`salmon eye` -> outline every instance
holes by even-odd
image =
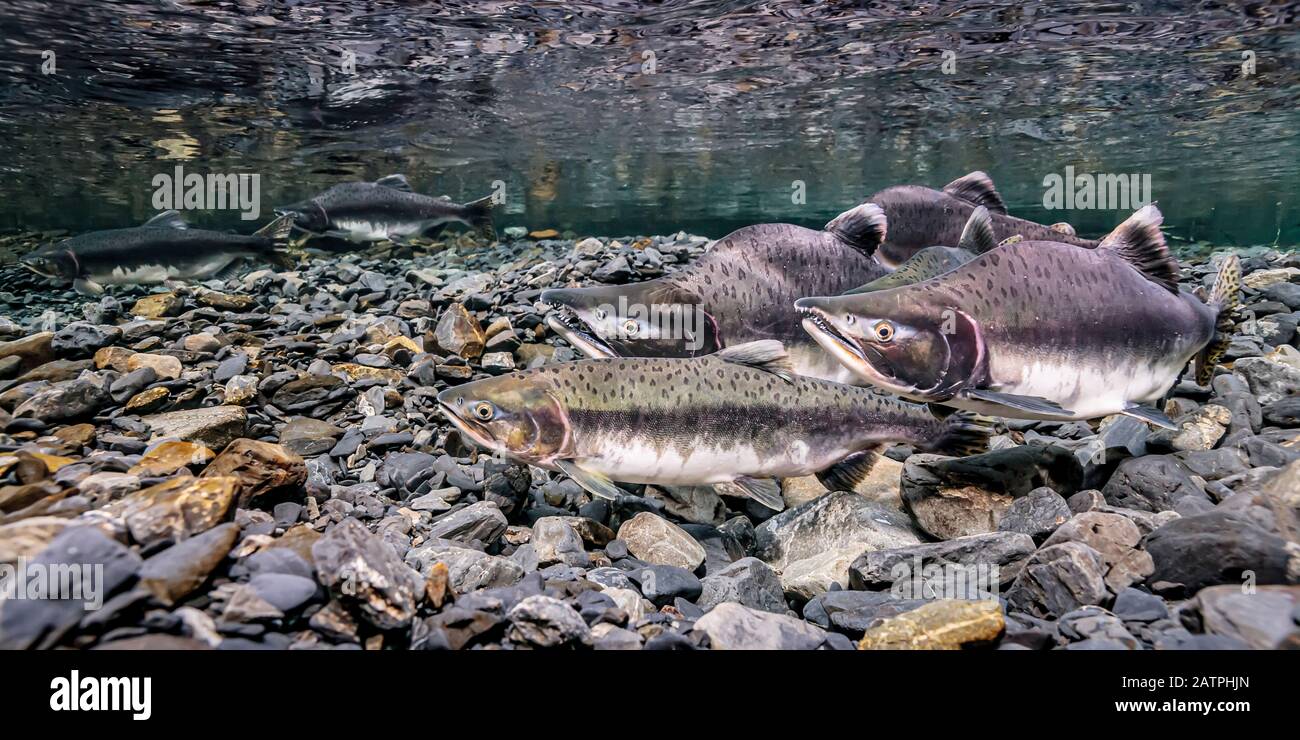
[[[484,421],[489,420],[494,416],[494,408],[489,402],[480,402],[474,406],[473,411],[474,415],[479,419]]]
[[[629,319],[623,323],[623,330],[625,334],[632,335],[636,334],[639,327],[634,320]]]
[[[886,321],[881,321],[875,325],[874,330],[876,338],[882,342],[889,342],[893,338],[895,333],[894,329],[890,323]]]

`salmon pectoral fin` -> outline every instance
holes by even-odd
[[[73,287],[76,292],[81,295],[91,297],[102,295],[105,291],[101,285],[88,279],[79,278],[73,281]]]
[[[624,493],[610,479],[601,473],[585,470],[572,460],[556,460],[554,464],[587,491],[597,497],[612,500],[619,498]]]
[[[1041,397],[1012,394],[980,389],[968,389],[959,394],[963,398],[1005,407],[1012,410],[1067,420],[1075,418],[1075,414],[1052,401]]]
[[[1161,411],[1154,408],[1147,407],[1136,404],[1132,404],[1124,409],[1121,413],[1143,421],[1151,423],[1161,427],[1177,431],[1180,427]]]
[[[785,504],[778,482],[772,478],[757,479],[746,476],[740,476],[732,481],[716,484],[715,489],[717,493],[724,495],[747,497],[751,498],[768,508],[778,511],[784,510]]]

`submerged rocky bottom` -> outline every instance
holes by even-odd
[[[785,481],[785,512],[701,489],[671,493],[647,485],[612,502],[594,500],[569,478],[490,457],[469,447],[436,411],[436,392],[469,379],[578,357],[548,333],[536,298],[544,287],[653,278],[701,254],[707,240],[680,234],[672,237],[460,243],[417,256],[407,247],[306,261],[295,274],[257,270],[237,280],[150,294],[137,288],[87,300],[11,267],[0,269],[0,379],[0,562],[40,573],[59,563],[103,565],[94,599],[8,598],[0,607],[0,647],[457,649],[550,647],[641,648],[896,648],[1160,649],[1300,647],[1300,351],[1300,255],[1244,250],[1245,294],[1230,355],[1208,389],[1183,381],[1165,408],[1181,430],[1159,430],[1124,416],[1076,423],[1002,421],[990,453],[957,460],[894,447],[857,492],[827,492],[812,478]],[[1209,284],[1214,257],[1184,269],[1187,286]]]

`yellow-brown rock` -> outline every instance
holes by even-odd
[[[67,448],[80,448],[92,444],[96,437],[96,428],[93,424],[83,423],[61,428],[53,432],[53,436],[59,439]]]
[[[150,367],[160,379],[179,379],[182,369],[182,362],[177,358],[170,355],[143,353],[135,353],[127,359],[127,365],[128,371],[133,371],[142,367]]]
[[[354,363],[338,363],[331,366],[332,372],[340,372],[347,376],[349,380],[354,381],[361,379],[379,379],[391,384],[398,384],[406,375],[399,370],[391,368],[376,368]]]
[[[48,473],[53,474],[66,465],[79,461],[74,458],[47,454],[36,451],[32,451],[23,453],[43,463]]]
[[[417,354],[423,351],[417,343],[411,338],[404,336],[395,336],[384,343],[383,349],[383,353],[391,357],[397,349],[404,349]]]
[[[252,296],[220,293],[216,291],[204,290],[197,295],[197,301],[201,304],[225,311],[238,312],[246,312],[254,308],[258,304]]]
[[[432,565],[425,583],[425,598],[432,607],[436,609],[442,608],[443,604],[454,599],[454,592],[450,585],[449,568],[446,563],[439,561]]]
[[[298,524],[288,529],[285,533],[268,544],[267,548],[283,547],[291,550],[299,555],[309,563],[314,563],[312,552],[312,547],[322,534],[306,524]]]
[[[55,359],[52,347],[53,332],[42,332],[11,341],[0,342],[0,360],[12,356],[17,356],[21,358],[20,372],[25,372]]]
[[[93,361],[97,369],[110,368],[122,373],[129,373],[128,359],[137,352],[124,347],[111,346],[102,348],[96,351],[93,357]]]
[[[306,481],[307,471],[303,458],[278,444],[244,438],[233,441],[207,467],[202,476],[233,477],[238,481],[239,503],[244,506],[253,499],[270,491],[287,486],[300,486]]]
[[[138,463],[129,469],[128,473],[144,478],[169,476],[186,467],[205,465],[215,457],[215,453],[204,445],[185,441],[169,440],[158,444],[143,455]]]
[[[478,358],[485,349],[486,337],[477,319],[461,304],[453,303],[445,309],[435,328],[435,339],[437,344],[443,351],[455,354],[468,359]]]
[[[10,513],[19,511],[58,494],[62,491],[62,486],[50,480],[41,480],[20,485],[13,485],[0,487],[0,512]]]
[[[166,292],[147,296],[138,300],[130,310],[131,315],[147,319],[157,319],[176,315],[180,311],[182,304],[181,299],[171,292]]]
[[[168,388],[160,386],[144,390],[131,397],[125,405],[126,412],[141,414],[150,413],[159,409],[166,403],[171,394]]]
[[[225,405],[219,406],[174,411],[148,416],[141,420],[150,425],[153,438],[174,437],[183,440],[201,443],[215,450],[223,449],[227,444],[245,433],[247,425],[247,411],[241,407]]]
[[[30,558],[44,550],[51,540],[71,523],[70,519],[60,517],[36,516],[0,526],[0,564],[14,564],[21,558]]]
[[[225,520],[235,499],[240,480],[232,476],[213,476],[204,478],[178,477],[131,494],[122,499],[84,516],[94,520],[106,520],[113,525],[125,528],[137,543],[147,545],[166,540],[179,541],[208,530]]]
[[[858,646],[862,650],[883,649],[906,650],[953,650],[990,643],[998,638],[1006,627],[999,602],[992,600],[972,600],[942,599],[887,619],[866,631]]]

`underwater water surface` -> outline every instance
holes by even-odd
[[[1046,209],[1044,178],[1065,172],[1147,175],[1172,239],[1184,249],[1208,245],[1295,244],[1300,237],[1300,28],[1294,2],[1182,2],[1074,2],[1045,7],[1017,2],[529,2],[44,2],[5,0],[0,26],[0,231],[80,231],[136,225],[154,213],[154,176],[175,171],[259,175],[262,223],[274,207],[342,182],[404,172],[419,191],[465,201],[500,191],[499,225],[611,235],[686,231],[716,237],[753,222],[785,221],[815,226],[887,185],[910,182],[939,186],[975,168],[990,172],[1015,215],[1046,222],[1069,221],[1083,233],[1104,233],[1131,208]],[[186,214],[198,224],[249,232],[254,226],[231,209]]]

